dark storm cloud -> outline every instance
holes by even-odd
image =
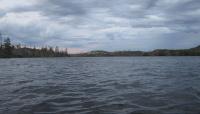
[[[89,49],[93,48],[110,49],[106,47],[112,43],[113,43],[113,50],[117,47],[123,49],[142,49],[146,50],[161,46],[161,42],[165,42],[165,48],[176,47],[175,41],[182,43],[177,48],[183,48],[188,46],[186,42],[191,41],[190,45],[196,45],[196,43],[200,38],[198,37],[200,28],[200,0],[125,0],[32,0],[28,1],[24,0],[15,1],[9,0],[2,0],[0,7],[0,23],[1,25],[0,30],[12,36],[18,41],[30,42],[36,43],[53,45],[57,43],[63,46],[68,46]]]

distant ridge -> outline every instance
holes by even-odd
[[[199,46],[192,48],[190,49],[193,50],[200,50],[200,44]]]
[[[140,51],[120,51],[110,52],[101,50],[93,51],[85,53],[77,54],[73,54],[70,56],[85,57],[101,57],[118,56],[200,56],[200,45],[198,46],[193,48],[187,49],[179,49],[175,50],[165,49],[157,49],[153,51],[148,52]]]

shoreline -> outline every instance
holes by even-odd
[[[200,55],[196,56],[188,55],[190,56],[77,56],[63,57],[18,57],[4,58],[0,58],[1,59],[31,59],[36,58],[34,59],[41,58],[48,58],[46,59],[55,58],[112,58],[113,57],[118,58],[122,57],[126,58],[131,57],[138,57],[138,58],[142,57],[140,58],[145,57],[200,57]]]

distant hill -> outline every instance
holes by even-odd
[[[108,56],[106,57],[113,56],[200,56],[200,46],[195,47],[190,49],[183,49],[175,50],[163,49],[159,49],[152,51],[148,52],[140,51],[119,51],[111,52],[100,50],[88,52],[87,53],[75,54],[71,55],[71,56],[88,57],[101,57],[106,56],[104,57]]]
[[[200,45],[199,46],[189,49],[191,50],[199,50],[200,52]]]

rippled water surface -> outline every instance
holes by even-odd
[[[17,59],[0,59],[0,114],[200,114],[200,57],[111,57],[105,58],[51,58]]]

